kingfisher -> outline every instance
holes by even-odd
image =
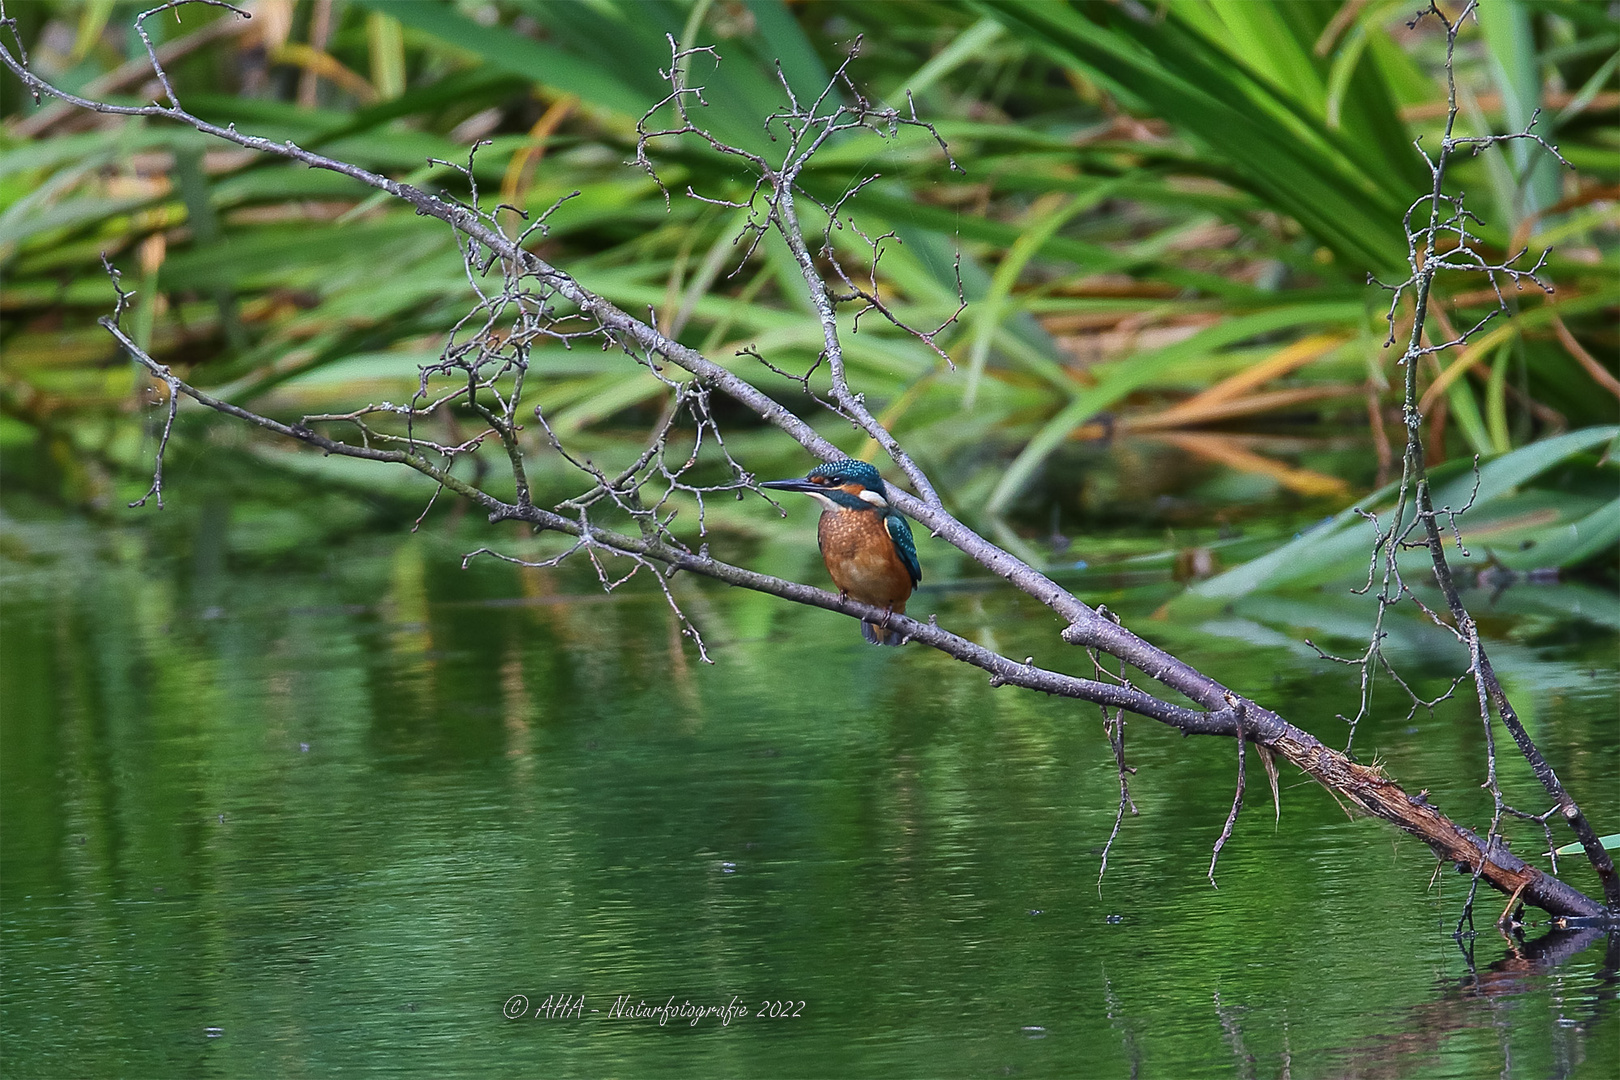
[[[868,462],[844,458],[817,466],[805,478],[764,482],[762,488],[806,493],[824,506],[818,525],[818,539],[824,562],[841,595],[903,615],[907,601],[922,575],[911,530],[905,518],[889,507],[886,488],[877,469]],[[878,623],[862,621],[862,634],[872,644],[900,646],[907,637]]]

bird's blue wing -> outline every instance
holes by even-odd
[[[891,511],[885,514],[885,523],[900,560],[906,568],[914,585],[920,583],[922,574],[912,533],[905,518]]]

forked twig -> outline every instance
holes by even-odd
[[[1523,130],[1510,134],[1458,137],[1453,134],[1458,108],[1453,62],[1458,32],[1477,8],[1477,0],[1471,0],[1453,21],[1432,2],[1411,23],[1433,15],[1444,27],[1447,39],[1446,69],[1448,112],[1438,152],[1431,155],[1417,142],[1432,178],[1432,190],[1410,205],[1404,217],[1410,276],[1396,285],[1379,284],[1391,293],[1386,347],[1395,342],[1397,309],[1408,292],[1413,297],[1414,315],[1401,363],[1405,369],[1404,414],[1407,437],[1397,501],[1387,527],[1367,512],[1376,536],[1367,585],[1381,578],[1373,635],[1365,655],[1353,662],[1362,665],[1362,706],[1357,719],[1367,713],[1373,664],[1395,675],[1382,651],[1382,624],[1388,608],[1408,599],[1436,624],[1453,633],[1468,652],[1468,668],[1441,697],[1425,702],[1398,678],[1418,709],[1448,698],[1464,678],[1472,678],[1486,743],[1486,786],[1493,799],[1492,821],[1483,844],[1488,854],[1504,846],[1501,830],[1504,815],[1536,821],[1546,828],[1546,818],[1514,809],[1506,801],[1499,783],[1492,709],[1575,834],[1601,879],[1608,907],[1620,910],[1620,877],[1588,822],[1520,721],[1492,667],[1477,626],[1461,598],[1445,553],[1442,518],[1462,553],[1467,554],[1458,520],[1472,505],[1480,485],[1476,458],[1474,491],[1463,508],[1434,507],[1432,486],[1426,471],[1422,423],[1417,394],[1418,360],[1467,343],[1492,318],[1509,310],[1500,285],[1505,279],[1521,290],[1527,280],[1550,294],[1553,287],[1539,276],[1548,256],[1545,251],[1529,269],[1517,265],[1524,251],[1500,262],[1489,262],[1478,250],[1479,239],[1469,228],[1480,219],[1464,206],[1464,196],[1445,191],[1446,170],[1460,149],[1476,154],[1489,146],[1517,140],[1535,142],[1568,168],[1570,164],[1555,147],[1533,131],[1539,110]],[[1424,344],[1433,282],[1440,272],[1484,273],[1497,298],[1498,307],[1472,327],[1438,344]],[[1396,558],[1402,549],[1422,547],[1429,552],[1435,580],[1445,600],[1450,622],[1424,604],[1400,575]],[[1471,920],[1474,897],[1487,860],[1471,865],[1472,881],[1458,929]],[[1442,236],[1453,242],[1449,252],[1440,251]],[[1413,223],[1426,210],[1427,224]]]

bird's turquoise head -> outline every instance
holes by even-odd
[[[855,509],[887,508],[886,487],[877,469],[870,463],[852,459],[842,459],[818,465],[802,479],[795,479],[765,482],[760,485],[765,488],[811,494],[830,508]]]

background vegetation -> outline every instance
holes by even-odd
[[[123,508],[146,489],[162,409],[96,321],[113,306],[102,251],[139,296],[124,325],[196,386],[285,418],[409,396],[472,297],[451,233],[336,177],[238,153],[184,131],[36,105],[0,76],[0,689],[4,942],[0,1037],[21,1072],[283,1073],[342,1064],[439,1076],[578,1061],[591,1073],[752,1075],[824,1060],[892,1075],[1309,1070],[1412,1075],[1614,1075],[1612,960],[1539,958],[1541,941],[1464,955],[1449,940],[1467,884],[1392,832],[1350,819],[1312,783],[1283,787],[1280,828],[1259,794],[1222,857],[1218,894],[1202,872],[1233,792],[1230,747],[1132,726],[1133,800],[1101,893],[1092,884],[1116,811],[1119,774],[1094,712],[1002,689],[932,650],[870,650],[841,618],[679,575],[670,583],[723,660],[701,666],[652,587],[604,598],[591,571],[456,563],[469,547],[534,543],[440,500],[415,537],[405,535],[433,491],[420,477],[300,452],[201,410],[184,411],[169,455],[167,512]],[[953,510],[1185,659],[1339,741],[1360,671],[1321,658],[1367,647],[1375,604],[1341,585],[1366,569],[1371,531],[1347,506],[1375,507],[1401,435],[1384,295],[1365,276],[1402,277],[1401,212],[1425,184],[1411,138],[1435,139],[1444,113],[1436,26],[1405,27],[1417,1],[1009,3],[258,0],[248,24],[196,6],[150,23],[192,110],[470,198],[448,161],[473,160],[482,200],[543,211],[567,193],[542,251],[591,287],[728,365],[751,343],[783,367],[809,368],[821,341],[784,253],[767,242],[743,265],[732,211],[678,198],[688,178],[714,194],[739,178],[692,147],[656,147],[674,202],[627,162],[673,38],[715,44],[725,62],[701,73],[720,130],[746,142],[778,99],[774,61],[795,87],[816,87],[859,35],[856,77],[877,99],[917,101],[967,171],[956,175],[927,137],[839,147],[817,159],[811,182],[825,198],[880,170],[852,204],[857,225],[885,244],[883,292],[914,323],[933,326],[957,308],[956,260],[970,307],[942,339],[957,369],[871,319],[845,340],[853,378],[931,474]],[[1438,503],[1462,503],[1481,453],[1469,599],[1520,714],[1603,831],[1615,820],[1616,430],[1619,30],[1603,2],[1487,0],[1460,53],[1464,132],[1513,130],[1533,113],[1577,170],[1509,150],[1468,159],[1457,173],[1495,260],[1524,245],[1558,291],[1508,293],[1512,313],[1420,373]],[[1355,744],[1461,821],[1484,828],[1484,730],[1467,692],[1424,710],[1386,679]],[[804,1028],[675,1031],[507,1023],[501,1002],[541,988],[614,995],[792,994],[812,1001]],[[130,3],[7,2],[36,70],[64,87],[133,102],[154,96]],[[530,385],[558,428],[604,460],[630,452],[658,418],[666,391],[619,355],[537,351]],[[1018,592],[975,588],[947,546],[921,534],[928,610],[1007,656],[1053,652],[1049,612]],[[716,543],[762,571],[821,582],[808,507],[781,523],[757,504],[710,504]],[[1463,666],[1455,636],[1402,608],[1380,630],[1414,692],[1441,699]],[[803,472],[799,448],[736,413],[722,417],[733,452],[762,476]],[[1465,329],[1496,304],[1478,282],[1439,282],[1446,323]],[[577,478],[534,440],[527,459],[539,502]],[[1500,781],[1516,805],[1539,805],[1535,779],[1516,765]],[[1557,587],[1505,587],[1516,570],[1556,569]],[[848,428],[813,416],[850,453],[875,456]]]
[[[957,308],[956,257],[969,308],[942,338],[956,372],[915,341],[868,320],[848,343],[853,378],[966,517],[1026,554],[1065,555],[1068,534],[1267,522],[1282,535],[1384,482],[1400,436],[1382,295],[1366,275],[1402,276],[1402,211],[1428,183],[1411,138],[1435,139],[1446,106],[1436,74],[1443,44],[1433,25],[1407,29],[1411,0],[1334,3],[621,3],[260,0],[249,23],[201,6],[151,20],[189,108],[209,119],[296,141],[405,179],[470,195],[460,177],[428,159],[473,160],[481,199],[542,212],[564,195],[543,253],[628,310],[655,310],[661,327],[728,364],[746,344],[809,368],[820,343],[785,251],[766,242],[743,265],[734,211],[663,194],[633,167],[634,121],[658,99],[669,42],[715,43],[725,62],[702,76],[719,133],[758,144],[761,116],[781,98],[772,64],[799,90],[814,89],[859,36],[858,80],[878,100],[915,99],[966,171],[952,174],[927,135],[833,150],[817,159],[810,185],[830,201],[873,170],[883,174],[853,202],[855,223],[872,237],[892,232],[880,269],[883,290],[913,323],[935,325]],[[153,445],[153,395],[94,321],[111,306],[103,251],[139,293],[136,336],[192,382],[236,402],[290,417],[409,396],[472,295],[449,231],[328,175],[217,146],[189,131],[35,105],[8,78],[0,185],[0,271],[5,274],[0,433],[7,488],[105,513],[140,494]],[[1495,258],[1524,246],[1558,289],[1508,293],[1513,315],[1421,374],[1435,460],[1498,454],[1616,418],[1617,26],[1602,3],[1495,0],[1466,35],[1461,126],[1475,133],[1537,123],[1577,168],[1568,172],[1533,147],[1484,152],[1457,172]],[[181,471],[336,509],[317,528],[349,529],[380,510],[394,519],[420,494],[412,483],[264,442],[195,416],[178,431]],[[133,101],[153,96],[130,2],[9,4],[37,71],[65,87]],[[534,354],[541,403],[561,433],[591,440],[604,455],[645,435],[668,391],[648,374],[611,356],[550,349]],[[1577,523],[1605,529],[1552,562],[1591,562],[1620,536],[1602,437],[1553,456],[1535,505],[1503,504],[1492,558],[1509,559]],[[660,162],[673,189],[725,190],[729,163],[673,145]],[[1495,294],[1470,280],[1441,293],[1450,326],[1469,327],[1496,305]],[[781,442],[737,432],[760,472],[801,465]],[[853,455],[874,454],[829,423]],[[1082,554],[1106,559],[1110,542],[1096,540]]]

